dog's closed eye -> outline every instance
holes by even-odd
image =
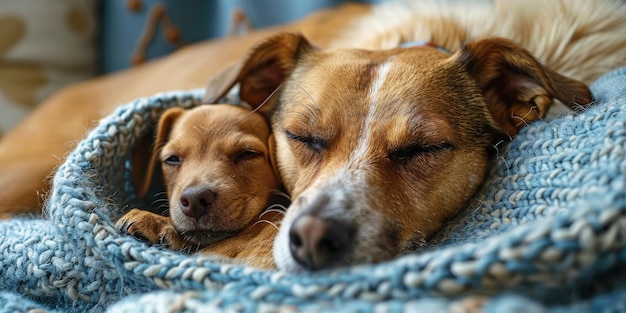
[[[432,154],[437,154],[443,151],[448,150],[454,148],[451,144],[444,142],[434,144],[411,144],[394,148],[390,152],[387,157],[390,160],[394,162],[405,162],[416,157],[421,156]]]
[[[303,144],[310,150],[314,152],[319,153],[326,149],[328,145],[327,140],[318,137],[301,135],[296,134],[288,130],[285,131],[286,137],[290,140],[295,141]]]

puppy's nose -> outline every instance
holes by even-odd
[[[334,220],[321,218],[310,215],[303,215],[296,219],[291,228],[289,233],[290,249],[292,256],[298,263],[307,268],[313,270],[327,268],[338,261],[347,251],[353,240],[355,231],[353,226]]]
[[[181,195],[180,200],[182,211],[186,216],[192,217],[198,219],[206,214],[209,210],[215,200],[215,195],[213,191],[209,189],[200,187],[189,187],[184,190]]]

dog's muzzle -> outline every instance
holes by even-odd
[[[306,213],[300,215],[292,224],[289,231],[289,248],[292,258],[301,266],[310,270],[314,270],[332,267],[335,264],[340,262],[349,250],[354,238],[355,233],[355,229],[354,225],[336,219],[320,217],[310,213]]]
[[[313,191],[297,197],[288,210],[282,225],[276,238],[274,249],[275,260],[279,268],[289,271],[312,270],[318,270],[332,268],[350,263],[356,244],[359,230],[354,218],[353,201],[349,201],[341,190],[337,189],[330,193],[328,189],[322,190],[313,189]]]

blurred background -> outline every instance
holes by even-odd
[[[376,3],[384,0],[150,0],[0,0],[0,136],[15,126],[34,108],[52,93],[69,84],[130,67],[167,54],[186,44],[236,33],[247,28],[260,28],[294,21],[316,10],[346,2]]]

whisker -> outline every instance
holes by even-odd
[[[168,202],[166,198],[165,200],[155,201],[152,202],[153,207],[154,206],[158,206],[169,205],[169,200]]]
[[[182,238],[184,238],[182,251],[188,253],[186,254],[191,254],[194,245],[190,244],[191,240],[191,239],[186,237],[185,234],[188,232],[184,232],[180,234]]]
[[[285,198],[290,200],[291,198],[292,197],[288,194],[278,189],[271,189],[270,192],[274,195],[281,196]]]
[[[263,213],[263,214],[269,212],[282,212],[282,213],[286,212],[287,209],[288,208],[281,204],[271,204]]]
[[[268,209],[264,211],[259,215],[259,218],[263,217],[265,214],[270,213],[275,213],[284,214],[285,212],[284,210],[276,209]]]
[[[279,227],[274,223],[268,220],[266,220],[260,219],[251,225],[250,227],[252,227],[258,224],[263,223],[267,223],[271,225],[277,230],[279,230]]]
[[[300,85],[294,82],[291,82],[287,81],[280,84],[262,103],[251,111],[249,114],[255,113],[274,97],[274,95],[288,84],[291,84],[295,86],[305,93],[318,110],[319,110],[319,106],[310,93]],[[306,106],[310,109],[309,110],[313,111],[310,107]]]
[[[249,114],[256,112],[268,102],[280,89],[284,86],[285,82],[283,82],[271,93],[270,94],[261,104],[252,110]]]
[[[167,192],[165,191],[161,191],[163,192],[159,192],[154,195],[154,197],[165,197],[166,199],[167,195]]]
[[[303,92],[304,92],[311,101],[316,107],[319,111],[319,106],[316,101],[315,101],[310,93],[300,85],[294,82],[287,82],[285,83],[290,83],[297,87]]]

